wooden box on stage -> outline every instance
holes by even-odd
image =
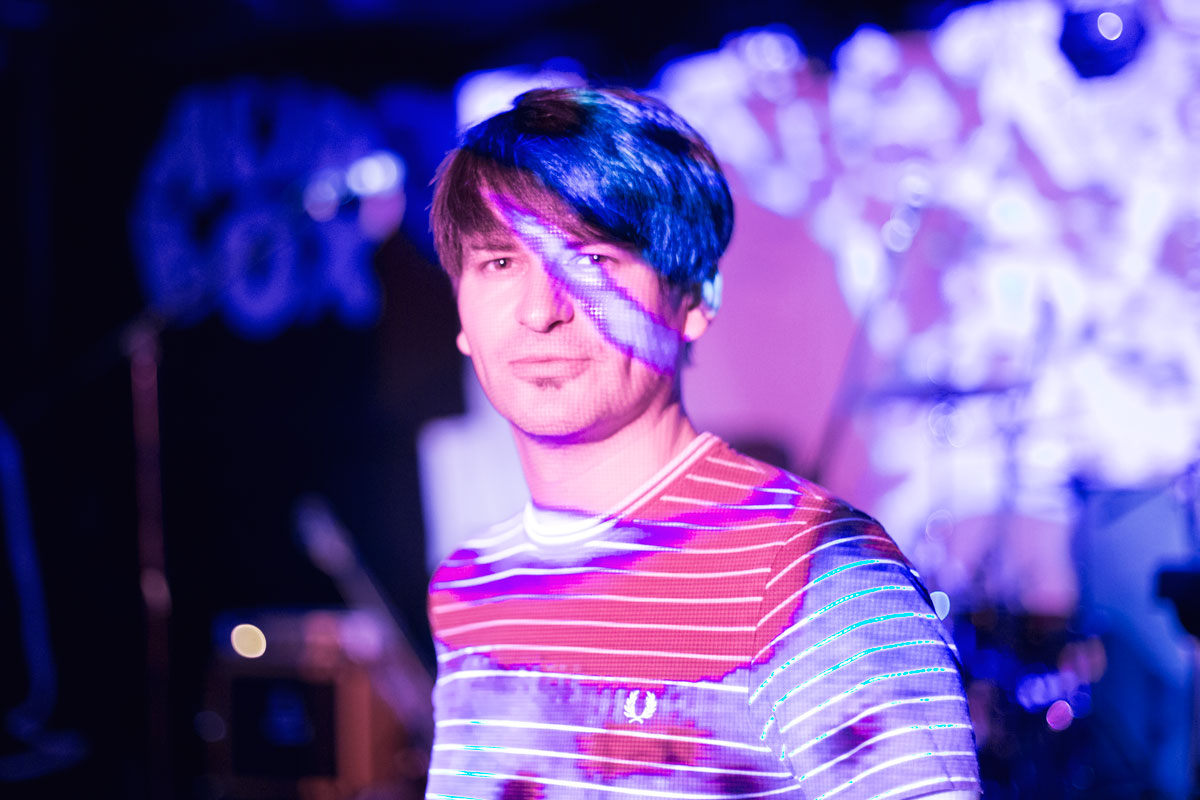
[[[217,649],[209,673],[205,707],[195,718],[196,733],[207,743],[207,772],[203,794],[230,800],[402,800],[423,797],[429,745],[427,721],[413,718],[413,705],[420,716],[420,694],[428,691],[428,674],[402,674],[419,667],[409,660],[390,658],[386,629],[361,611],[309,611],[305,612],[256,612],[228,616],[217,623]],[[256,657],[239,654],[231,643],[230,632],[238,625],[253,625],[265,640],[265,651]],[[395,699],[397,692],[418,697],[407,705]]]

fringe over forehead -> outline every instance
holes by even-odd
[[[488,193],[500,194],[527,208],[546,212],[549,221],[581,239],[598,239],[631,247],[670,284],[688,289],[713,276],[732,232],[733,210],[728,185],[710,148],[690,126],[661,102],[625,89],[535,89],[517,97],[514,107],[475,126],[464,134],[461,146],[450,153],[439,168],[430,220],[440,261],[456,285],[461,272],[462,243],[470,238],[506,230],[487,202]]]

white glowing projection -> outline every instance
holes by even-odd
[[[1194,80],[1200,40],[1169,17],[1152,18],[1139,58],[1111,77],[1083,81],[1059,49],[1063,9],[1058,3],[1031,0],[976,5],[955,13],[936,31],[899,37],[864,27],[841,47],[829,78],[815,76],[803,59],[754,60],[752,52],[800,53],[800,47],[785,30],[760,30],[733,37],[720,50],[677,61],[663,71],[656,91],[700,130],[750,198],[775,213],[793,217],[832,262],[846,305],[862,327],[877,367],[869,376],[876,397],[855,415],[870,444],[871,467],[891,483],[872,508],[899,540],[943,564],[943,585],[951,589],[967,587],[986,552],[956,552],[944,531],[988,516],[1022,517],[1027,531],[1057,531],[1059,545],[1039,549],[1038,564],[1008,564],[1001,570],[1049,576],[1050,596],[1012,598],[1030,607],[1062,610],[1073,597],[1065,530],[1073,502],[1068,486],[1073,478],[1112,487],[1137,487],[1172,478],[1200,456],[1200,85]],[[1103,18],[1101,35],[1121,36],[1115,19]]]
[[[514,99],[525,91],[537,88],[553,88],[567,86],[581,86],[585,82],[579,70],[548,68],[535,71],[517,68],[487,71],[472,74],[461,80],[456,91],[456,108],[459,130],[465,130],[497,114],[512,108]]]
[[[763,29],[734,37],[720,50],[680,60],[662,72],[655,91],[704,135],[724,163],[746,179],[753,200],[782,215],[800,211],[809,199],[812,185],[826,174],[826,156],[821,140],[823,108],[804,91],[812,84],[807,61],[796,39],[783,30]],[[769,111],[769,131],[756,113],[758,106]]]

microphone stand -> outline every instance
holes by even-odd
[[[158,403],[159,325],[144,317],[129,327],[124,342],[130,368],[135,464],[135,486],[140,587],[146,614],[146,705],[148,741],[147,773],[149,796],[153,798],[171,797],[169,709],[169,619],[171,611],[171,595],[166,575],[161,474],[161,447]]]

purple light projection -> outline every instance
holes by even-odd
[[[558,227],[503,197],[492,195],[490,199],[519,238],[540,260],[550,276],[567,290],[594,323],[599,331],[612,346],[662,373],[674,373],[682,339],[680,333],[646,310],[613,281],[601,265],[593,262],[589,254],[569,245],[570,237]]]

